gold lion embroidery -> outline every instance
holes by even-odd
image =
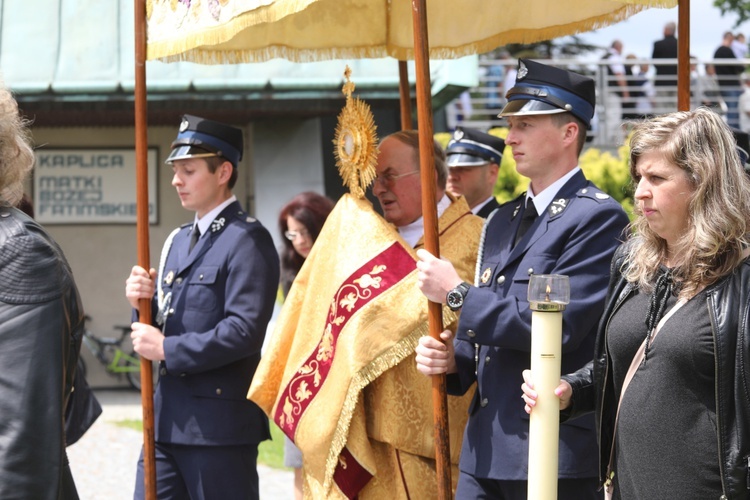
[[[379,288],[383,277],[375,277],[374,279],[372,275],[382,274],[387,268],[387,266],[381,264],[379,265],[375,265],[370,272],[365,274],[359,278],[354,280],[354,283],[359,285],[363,288],[367,288],[371,287],[375,288]]]
[[[328,324],[320,344],[316,358],[319,361],[324,362],[328,361],[331,357],[333,353],[333,336],[330,324]]]
[[[293,404],[287,396],[284,401],[283,410],[283,414],[281,418],[279,423],[281,427],[287,427],[285,426],[291,427],[294,421],[293,414],[292,415],[293,409]]]
[[[339,306],[346,308],[348,312],[351,312],[360,298],[367,298],[371,293],[367,288],[380,288],[383,277],[372,277],[375,275],[383,273],[388,267],[381,264],[375,265],[369,273],[366,273],[352,281],[357,286],[354,291],[349,291],[339,302]],[[344,288],[353,288],[350,285],[342,288],[339,292],[339,297],[343,292]]]

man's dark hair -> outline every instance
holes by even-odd
[[[567,112],[565,113],[558,113],[549,115],[556,126],[561,127],[571,122],[575,122],[578,127],[577,150],[579,156],[585,144],[587,135],[587,128],[583,121],[572,114]]]
[[[209,172],[215,173],[218,168],[225,162],[232,163],[224,157],[209,157],[205,158],[207,163]],[[228,186],[231,191],[236,183],[238,176],[238,171],[237,167],[233,165],[232,168],[232,173],[228,183]]]

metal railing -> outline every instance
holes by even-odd
[[[677,92],[676,77],[656,77],[653,64],[665,65],[676,64],[677,59],[628,59],[623,61],[626,70],[625,89],[616,85],[615,77],[606,70],[611,61],[547,60],[543,62],[591,76],[596,81],[597,95],[596,113],[588,134],[590,144],[604,148],[614,148],[620,145],[624,139],[629,121],[652,115],[677,111]],[[489,128],[507,126],[506,120],[496,117],[506,102],[504,83],[506,71],[516,66],[516,59],[480,59],[479,84],[448,104],[446,111],[447,126],[452,129],[459,125],[485,130]],[[693,60],[691,75],[691,109],[705,104],[718,112],[732,125],[739,127],[739,123],[732,111],[738,111],[739,98],[744,89],[742,75],[720,76],[707,74],[705,66],[722,67],[740,66],[744,68],[750,63],[750,59],[719,59],[715,60]],[[631,68],[636,66],[648,69],[638,75],[630,74]],[[666,80],[672,84],[660,84]]]

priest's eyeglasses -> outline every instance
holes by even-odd
[[[290,241],[293,241],[299,237],[305,238],[309,237],[309,233],[306,229],[302,229],[298,231],[288,231],[284,232],[284,236]]]
[[[378,175],[375,177],[374,184],[379,183],[386,187],[392,186],[395,181],[400,178],[419,173],[419,170],[415,170],[406,173],[400,174],[387,173]]]

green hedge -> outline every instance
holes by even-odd
[[[580,158],[580,165],[587,178],[593,182],[601,189],[620,202],[632,220],[633,212],[633,200],[628,165],[629,149],[626,145],[619,148],[617,156],[605,151],[592,147],[585,148]],[[528,186],[528,179],[518,174],[515,168],[515,162],[511,154],[504,154],[502,160],[494,193],[499,202],[503,203],[514,199],[526,190]],[[436,133],[435,138],[445,149],[451,137],[451,133]],[[494,128],[489,133],[505,139],[508,132],[508,128]]]

